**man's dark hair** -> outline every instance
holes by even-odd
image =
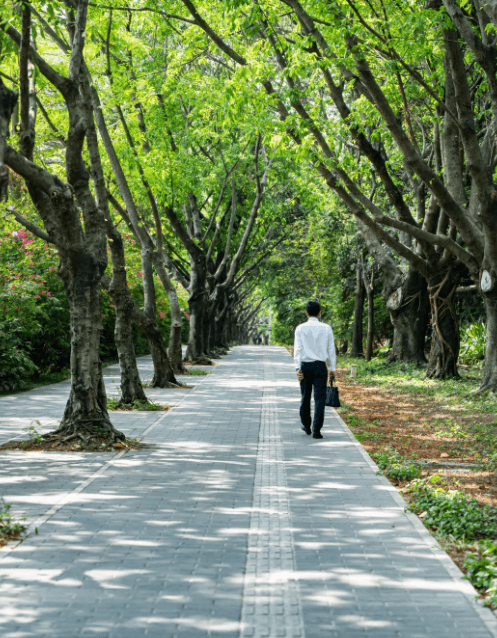
[[[321,307],[319,302],[317,301],[308,301],[305,308],[306,311],[310,317],[317,317],[321,311]]]

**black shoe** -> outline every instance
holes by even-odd
[[[307,435],[311,435],[311,429],[305,426],[302,426],[301,428]]]
[[[315,432],[312,434],[312,438],[317,439],[322,439],[324,438],[323,435],[322,436],[320,432]]]

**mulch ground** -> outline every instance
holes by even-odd
[[[361,384],[360,379],[352,380],[349,375],[349,369],[341,368],[336,373],[343,408],[337,410],[369,454],[387,447],[397,450],[402,456],[412,459],[429,461],[434,463],[445,462],[477,464],[484,449],[473,434],[476,427],[486,426],[497,434],[497,423],[495,414],[471,414],[462,406],[445,406],[443,400],[406,393],[393,392]],[[448,484],[477,499],[480,503],[497,505],[497,476],[494,472],[469,470],[437,469],[422,470],[422,477],[438,474],[444,477]],[[402,486],[402,481],[391,481],[395,486]]]
[[[148,445],[132,440],[119,441],[109,445],[107,441],[103,440],[96,440],[92,439],[91,443],[84,445],[82,441],[74,440],[65,443],[48,439],[36,439],[32,440],[16,440],[10,441],[0,446],[0,451],[44,452],[96,452],[100,453],[105,452],[119,452],[125,450],[136,450],[147,449]]]
[[[8,544],[8,542],[13,541],[11,540],[16,540],[21,536],[22,532],[16,532],[18,533],[0,534],[0,549],[4,546]]]

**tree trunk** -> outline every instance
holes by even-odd
[[[172,368],[175,374],[186,374],[187,372],[183,362],[182,344],[181,339],[182,326],[175,324],[172,319],[171,324],[169,342],[168,353],[171,365]]]
[[[428,326],[429,308],[429,303],[426,280],[418,273],[414,269],[410,268],[406,279],[387,301],[387,307],[394,330],[392,346],[389,361],[410,362],[425,366],[426,362],[424,351],[426,334]]]
[[[497,390],[497,290],[494,289],[483,294],[486,311],[486,348],[485,365],[482,379],[478,392],[484,392],[488,390],[496,394]]]
[[[138,305],[127,288],[123,292],[123,303],[125,303],[126,312],[130,319],[141,331],[147,340],[152,357],[154,366],[154,375],[150,387],[177,387],[178,383],[175,377],[168,357],[166,345],[157,323],[148,316]],[[101,282],[104,287],[109,288],[110,280],[105,274]]]
[[[128,312],[123,308],[118,308],[116,303],[116,318],[114,336],[119,359],[121,374],[121,380],[120,387],[121,397],[119,403],[128,405],[136,402],[143,403],[148,403],[148,400],[143,389],[137,366],[136,355],[133,342],[131,322]]]
[[[357,357],[363,355],[363,311],[365,292],[362,274],[362,267],[358,258],[356,269],[356,284],[353,325],[353,329],[351,351],[351,357]]]
[[[177,290],[174,284],[166,270],[164,263],[164,256],[158,252],[153,253],[153,262],[156,268],[157,272],[167,294],[171,313],[171,323],[168,352],[171,366],[175,374],[184,374],[187,372],[183,362],[182,346],[181,339],[182,315],[179,303]]]
[[[109,443],[125,439],[125,435],[114,429],[110,421],[107,409],[107,400],[99,354],[100,336],[102,329],[100,295],[100,278],[95,277],[95,266],[87,254],[81,254],[78,260],[73,259],[69,260],[66,255],[61,255],[61,274],[70,304],[71,366],[71,391],[60,426],[53,434],[66,440],[79,438],[86,443],[89,439],[103,439]]]
[[[190,255],[191,267],[191,273],[189,293],[189,299],[190,327],[189,340],[185,360],[198,364],[212,365],[212,361],[205,355],[204,327],[204,316],[206,309],[207,296],[206,291],[206,280],[207,268],[205,258],[203,255],[198,254],[194,257]]]
[[[364,265],[364,259],[361,254],[362,276],[368,303],[368,318],[367,333],[366,356],[366,361],[371,361],[373,354],[374,326],[374,269],[371,274],[371,281],[368,277]]]
[[[374,290],[372,287],[371,290],[367,290],[368,312],[367,342],[366,347],[366,361],[370,361],[373,356],[374,325]]]
[[[111,254],[113,269],[111,282],[109,288],[109,293],[114,303],[116,310],[116,316],[114,336],[119,359],[121,375],[121,382],[120,386],[121,396],[119,403],[124,404],[132,404],[136,402],[148,403],[139,375],[133,341],[130,309],[135,304],[130,304],[131,295],[127,286],[124,251],[122,239],[118,231],[112,224],[108,231],[110,238]]]
[[[461,269],[453,267],[445,272],[439,273],[431,279],[429,288],[430,296],[432,333],[430,357],[427,372],[427,377],[444,379],[458,377],[457,362],[460,347],[459,326],[454,301],[455,292],[461,278]]]

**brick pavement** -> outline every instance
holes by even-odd
[[[323,441],[310,440],[298,427],[298,392],[291,358],[281,347],[236,347],[208,377],[192,377],[198,387],[191,391],[157,391],[156,400],[172,395],[177,408],[168,413],[120,413],[112,416],[117,427],[150,443],[150,449],[115,455],[3,453],[0,458],[0,493],[29,519],[31,533],[23,543],[0,550],[0,637],[5,638],[139,638],[263,637],[342,638],[488,638],[497,635],[495,616],[473,602],[474,591],[414,516],[404,513],[402,499],[384,477],[375,475],[375,467],[332,409],[326,415]],[[63,384],[0,400],[0,440],[12,437],[29,418],[60,418],[68,386]],[[8,422],[7,408],[19,421]],[[141,363],[143,372],[150,363],[145,358]],[[110,387],[115,370],[108,370]]]

